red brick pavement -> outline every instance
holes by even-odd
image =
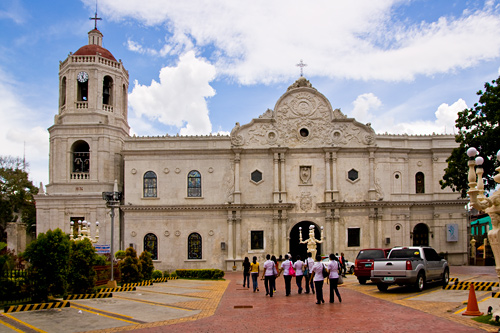
[[[225,274],[230,283],[214,315],[200,320],[159,327],[136,330],[136,332],[163,332],[168,331],[181,332],[257,332],[298,331],[315,332],[319,329],[338,332],[483,332],[455,322],[393,303],[365,295],[355,291],[340,287],[342,302],[329,303],[329,295],[328,284],[324,288],[325,304],[315,305],[315,296],[311,294],[298,294],[296,286],[292,280],[292,296],[286,297],[284,291],[284,281],[282,277],[277,280],[277,294],[272,298],[266,296],[263,281],[259,280],[259,286],[260,292],[253,293],[252,288],[248,289],[242,287],[242,272],[234,273],[230,272]],[[253,308],[234,308],[242,306],[250,306]]]

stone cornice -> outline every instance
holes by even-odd
[[[318,203],[317,207],[321,209],[328,209],[351,208],[369,207],[372,208],[397,207],[407,207],[430,206],[443,206],[447,205],[464,206],[470,201],[467,199],[460,199],[456,200],[448,200],[426,201],[390,201],[392,202],[384,201],[374,201],[352,202],[328,202]]]
[[[197,211],[222,210],[226,211],[231,210],[264,210],[268,209],[279,210],[287,210],[291,209],[295,207],[295,203],[271,203],[267,204],[242,204],[198,205],[161,205],[155,206],[147,205],[149,206],[140,205],[142,206],[132,205],[124,205],[120,206],[121,210],[126,212],[139,211]]]

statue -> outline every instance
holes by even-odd
[[[467,150],[467,154],[469,157],[468,165],[469,169],[468,175],[469,189],[468,193],[470,197],[470,204],[479,211],[484,211],[490,216],[492,224],[492,229],[488,231],[488,239],[495,259],[497,276],[500,281],[500,230],[499,226],[500,222],[500,191],[496,191],[489,197],[484,196],[484,185],[482,177],[483,173],[482,165],[484,160],[481,156],[474,158],[478,153],[476,149],[472,147]],[[495,169],[497,173],[493,178],[495,182],[500,184],[500,166]],[[493,313],[492,318],[500,315],[500,310],[498,310]],[[500,160],[500,149],[497,153],[497,160]],[[486,254],[486,243],[483,256]],[[474,169],[477,164],[477,170]]]
[[[475,248],[476,241],[473,236],[470,242],[471,248],[471,256],[474,260],[475,263],[476,253],[476,246]]]
[[[307,244],[307,251],[311,253],[312,254],[312,258],[315,259],[317,251],[316,246],[317,243],[321,243],[320,244],[324,243],[323,228],[322,226],[321,229],[321,240],[319,240],[315,239],[314,233],[314,229],[315,229],[314,225],[310,225],[309,230],[309,238],[305,240],[302,240],[302,229],[303,228],[299,227],[299,243],[302,244]]]

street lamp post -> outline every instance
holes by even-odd
[[[117,180],[115,180],[113,192],[102,192],[102,197],[106,202],[106,206],[111,209],[110,215],[111,219],[111,242],[110,246],[111,258],[111,277],[108,283],[108,287],[112,288],[117,286],[114,280],[114,215],[115,217],[114,209],[119,207],[122,196],[122,192],[119,192],[118,189]]]

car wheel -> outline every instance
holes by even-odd
[[[442,283],[443,287],[449,284],[449,272],[448,268],[446,268],[443,274]]]
[[[378,285],[377,283],[377,288],[380,289],[378,290],[383,292],[387,291],[388,287],[388,285],[383,283],[379,283]]]
[[[351,266],[349,272],[351,273],[349,274],[354,274],[354,266]]]
[[[416,291],[420,292],[424,289],[425,283],[425,275],[423,272],[419,272],[421,273],[418,273],[417,278],[415,285],[415,287]]]
[[[363,285],[365,285],[367,281],[367,279],[365,278],[358,278],[359,283]]]

